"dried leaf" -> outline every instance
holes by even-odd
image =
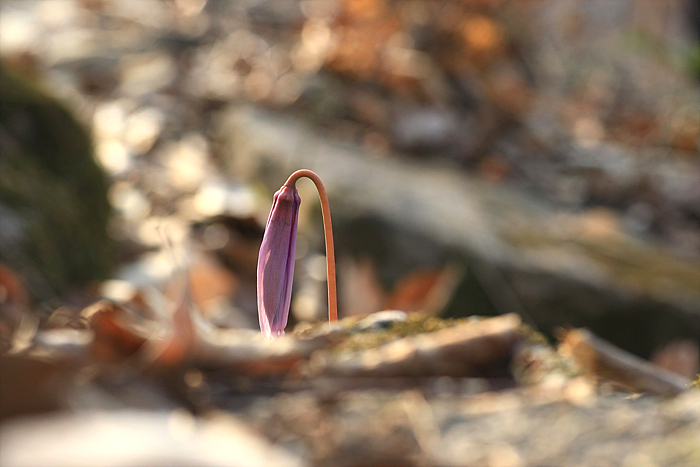
[[[69,388],[73,377],[72,365],[61,359],[38,358],[30,355],[0,355],[0,386],[1,390],[0,405],[0,419],[11,416],[55,410],[64,406],[64,399]]]
[[[197,332],[194,324],[192,320],[192,303],[188,295],[179,305],[175,310],[172,316],[171,327],[168,334],[165,338],[157,340],[153,339],[149,340],[150,354],[154,356],[153,364],[157,366],[173,366],[182,362],[186,359],[191,358],[194,345],[198,338]]]
[[[434,315],[439,313],[447,303],[459,281],[462,275],[461,271],[456,267],[447,265],[441,269],[432,269],[420,270],[410,273],[402,278],[394,288],[389,297],[385,302],[383,308],[407,311],[420,311]]]
[[[238,280],[229,270],[216,263],[214,259],[200,255],[195,263],[190,266],[189,271],[189,284],[193,302],[197,308],[201,311],[204,316],[208,316],[208,311],[212,303],[218,303],[221,298],[227,298],[232,296],[235,292],[238,286]]]
[[[10,348],[13,334],[19,326],[24,315],[28,313],[29,309],[29,296],[23,281],[13,270],[0,264],[0,352],[4,351]]]
[[[678,340],[669,343],[655,351],[650,360],[658,366],[665,369],[690,379],[694,378],[700,371],[700,350],[697,343],[691,340]]]
[[[467,50],[470,52],[483,55],[494,55],[496,52],[504,47],[504,33],[502,27],[492,19],[484,16],[475,16],[469,18],[462,24],[461,33]]]
[[[345,316],[366,315],[380,310],[384,297],[384,292],[380,283],[374,262],[369,257],[364,257],[357,260],[346,258],[342,259],[339,263],[341,286],[342,293],[340,297],[341,301],[341,307]]]
[[[101,362],[112,363],[121,362],[137,353],[148,340],[153,333],[153,325],[150,330],[143,322],[138,322],[135,316],[120,305],[107,301],[100,301],[83,310],[82,316],[87,319],[90,329],[95,333],[91,346],[90,351],[94,359]]]

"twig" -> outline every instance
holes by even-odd
[[[629,387],[634,391],[645,392],[662,395],[676,395],[686,390],[690,386],[691,380],[656,366],[603,340],[586,329],[575,329],[566,332],[561,339],[560,352],[565,355],[570,355],[581,366],[582,370],[596,375],[600,377],[618,382]]]

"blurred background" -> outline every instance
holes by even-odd
[[[0,269],[1,337],[6,344],[29,312],[42,327],[81,327],[80,310],[102,297],[133,305],[148,288],[165,289],[179,269],[187,267],[193,301],[206,320],[221,328],[257,328],[255,281],[257,253],[273,193],[297,167],[316,170],[328,188],[335,227],[341,316],[391,309],[450,317],[515,313],[549,337],[566,326],[586,326],[617,345],[688,376],[697,374],[700,339],[700,3],[696,0],[393,0],[3,0],[0,9]],[[302,207],[291,325],[323,320],[326,312],[325,262],[319,206],[311,183],[299,182]]]

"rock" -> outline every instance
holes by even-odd
[[[99,466],[123,467],[139,465],[208,467],[229,466],[241,467],[267,465],[298,467],[305,465],[299,458],[264,439],[235,418],[225,414],[216,413],[198,419],[181,409],[172,411],[117,410],[59,414],[36,419],[19,419],[5,425],[0,436],[3,464],[8,467],[27,467],[39,465],[70,466]]]
[[[330,197],[335,222],[356,217],[358,213],[369,213],[403,229],[427,237],[466,262],[470,270],[463,288],[480,289],[490,303],[490,309],[476,308],[472,302],[460,302],[461,314],[483,314],[489,312],[517,312],[546,332],[563,325],[584,326],[606,339],[639,355],[648,356],[655,347],[674,338],[700,339],[700,262],[697,258],[677,256],[667,249],[638,240],[624,232],[614,216],[598,216],[596,212],[575,214],[557,211],[524,192],[487,184],[449,168],[390,158],[370,159],[358,148],[337,143],[316,134],[304,124],[264,111],[235,107],[222,118],[220,131],[228,148],[228,170],[232,177],[263,180],[273,192],[291,172],[302,167],[316,171],[324,181]]]
[[[392,323],[406,321],[407,315],[404,311],[396,310],[385,310],[379,312],[373,313],[362,319],[354,328],[355,331],[368,331],[388,328]]]
[[[403,150],[421,152],[439,150],[443,150],[456,141],[459,123],[457,113],[434,108],[425,108],[404,112],[398,112],[393,120],[392,131],[392,141],[395,146]]]

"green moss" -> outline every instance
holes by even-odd
[[[518,330],[519,335],[527,340],[529,343],[538,345],[549,346],[550,342],[544,334],[540,332],[535,330],[530,326],[526,324],[521,324]]]
[[[696,378],[691,384],[690,386],[693,388],[700,389],[700,374],[698,374]]]
[[[379,329],[374,328],[358,330],[357,325],[365,317],[353,317],[342,320],[340,324],[342,328],[341,332],[345,335],[344,340],[332,348],[331,352],[335,353],[354,352],[378,347],[402,338],[414,335],[433,332],[454,326],[466,319],[444,319],[437,317],[424,315],[419,313],[413,313],[408,315],[405,321],[394,321],[388,327]]]

